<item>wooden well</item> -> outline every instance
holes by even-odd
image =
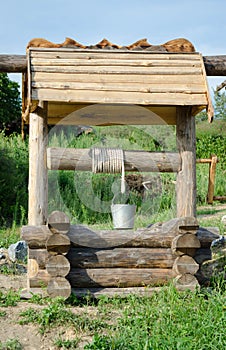
[[[150,264],[145,266],[127,256],[125,250],[115,252],[112,256],[114,266],[108,266],[109,254],[98,250],[90,252],[89,259],[101,261],[98,266],[88,266],[72,257],[83,250],[79,246],[70,252],[70,259],[77,267],[72,266],[69,275],[69,280],[72,286],[84,288],[98,287],[98,282],[101,288],[134,287],[159,284],[177,276],[180,285],[196,285],[196,263],[191,261],[200,247],[199,240],[194,238],[198,228],[191,224],[196,216],[196,152],[195,115],[206,107],[211,121],[213,115],[213,111],[208,89],[202,56],[198,53],[175,53],[140,51],[82,49],[60,48],[61,49],[29,48],[27,52],[28,69],[25,81],[27,86],[24,90],[24,113],[30,126],[29,143],[29,229],[32,235],[32,227],[42,227],[48,223],[47,171],[53,169],[74,169],[76,160],[83,157],[84,161],[80,170],[91,170],[91,158],[89,150],[47,148],[48,124],[81,125],[140,125],[165,124],[176,125],[177,152],[145,152],[139,151],[125,152],[126,170],[132,171],[134,164],[141,162],[146,166],[145,171],[171,171],[177,174],[176,192],[177,198],[177,222],[173,237],[167,247],[168,251],[161,252],[161,235],[157,236],[158,246],[148,245],[143,252],[143,243],[134,247],[134,254],[139,256],[138,261],[148,260]],[[183,234],[189,234],[193,236],[182,237],[182,244],[174,237],[182,235],[179,221],[183,218],[190,218]],[[184,258],[179,260],[177,255],[181,245]],[[48,282],[48,272],[44,270],[43,279]],[[87,232],[80,228],[81,241]],[[115,282],[110,282],[112,273],[117,275]],[[152,161],[158,164],[157,170],[151,168]],[[120,260],[124,254],[128,257],[128,261]],[[172,231],[169,227],[163,236]],[[153,253],[156,259],[148,259]],[[77,264],[83,264],[79,272]],[[98,274],[97,283],[92,283]],[[192,273],[185,267],[191,266]],[[158,259],[162,260],[159,266]],[[160,249],[158,252],[152,249]]]

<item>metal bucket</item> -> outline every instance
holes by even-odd
[[[134,226],[134,220],[136,209],[136,205],[124,204],[112,204],[111,207],[112,216],[113,220],[113,224],[115,229],[132,229]]]

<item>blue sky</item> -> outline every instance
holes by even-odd
[[[147,38],[150,43],[155,45],[160,44],[172,39],[183,37],[191,41],[199,52],[205,55],[213,55],[226,54],[226,22],[225,18],[226,8],[226,0],[192,0],[188,1],[176,0],[105,0],[40,0],[36,1],[20,0],[4,0],[1,4],[0,39],[0,54],[25,54],[26,43],[33,37],[42,37],[54,42],[63,42],[66,36],[71,37],[84,44],[95,44],[105,37],[109,40],[120,45],[126,45],[142,38]],[[209,78],[209,83],[212,88],[223,81],[225,77]],[[10,75],[11,79],[20,80],[20,75]]]

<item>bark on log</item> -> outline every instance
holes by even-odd
[[[212,242],[220,237],[220,231],[218,227],[200,227],[196,235],[200,242],[201,246],[201,248],[210,248]]]
[[[183,274],[185,275],[178,276],[174,279],[174,283],[176,288],[180,291],[185,291],[183,290],[189,289],[193,291],[199,286],[199,285],[198,281],[194,275],[190,274]]]
[[[1,54],[0,57],[0,72],[13,73],[25,73],[27,70],[27,64],[26,55],[11,55]]]
[[[64,212],[58,211],[53,211],[48,217],[47,221],[49,229],[50,229],[52,233],[54,233],[67,234],[70,228],[70,222],[69,218]]]
[[[183,226],[186,222],[186,231],[188,228],[188,218],[176,218],[162,224],[160,223],[154,224],[148,228],[141,228],[135,231],[131,230],[102,230],[94,231],[82,225],[71,225],[68,236],[73,246],[78,247],[102,248],[119,247],[138,247],[161,248],[170,248],[173,240],[183,229],[185,226]],[[191,218],[191,226],[189,227],[195,228],[196,219]]]
[[[168,152],[157,152],[137,151],[124,151],[125,167],[125,171],[133,171],[138,170],[142,172],[178,172],[181,167],[181,161],[178,153]],[[73,170],[92,171],[92,157],[90,149],[59,148],[47,148],[47,166],[49,170]]]
[[[67,258],[62,255],[57,255],[50,257],[46,265],[46,269],[48,273],[51,277],[64,277],[69,273],[70,269],[70,264]]]
[[[45,248],[47,240],[52,236],[52,234],[48,227],[45,225],[42,225],[38,226],[22,226],[21,231],[21,238],[26,241],[30,249],[31,248],[35,248],[33,249],[40,248]]]
[[[174,263],[173,268],[174,272],[179,275],[189,274],[193,275],[197,272],[199,268],[199,264],[197,264],[195,260],[190,256],[186,255],[181,256],[177,257]]]
[[[167,233],[164,231],[162,225],[153,225],[152,227],[140,229],[136,231],[130,230],[112,230],[108,231],[103,230],[99,231],[93,231],[85,226],[79,225],[71,225],[70,230],[68,234],[69,239],[74,246],[81,247],[99,248],[122,247],[136,247],[167,248],[171,247],[172,240],[176,235],[176,231],[172,229]]]
[[[88,269],[82,269],[72,268],[70,272],[67,277],[72,287],[76,288],[81,287],[81,288],[102,287],[132,287],[149,285],[149,286],[166,284],[169,280],[173,278],[175,275],[172,269],[154,269],[144,268],[137,269],[115,268]]]
[[[56,278],[51,278],[51,279],[48,284],[47,289],[48,295],[53,298],[57,297],[61,297],[67,299],[71,294],[71,287],[69,282],[63,277],[54,277]]]
[[[207,76],[226,76],[226,55],[220,55],[216,56],[204,56],[203,58]]]
[[[70,248],[70,242],[69,238],[65,235],[59,234],[54,234],[47,240],[46,247],[47,245],[47,250],[49,253],[54,255],[59,254],[67,254]]]
[[[184,233],[186,234],[182,234],[174,238],[172,242],[172,249],[173,253],[180,256],[186,254],[190,256],[194,256],[196,251],[196,249],[200,248],[200,242],[196,236],[196,235],[190,233],[188,234]]]
[[[27,66],[26,55],[7,55],[3,54],[1,55],[0,56],[0,72],[13,73],[23,73],[27,71]],[[204,63],[206,71],[207,76],[226,76],[226,55],[216,55],[214,56],[203,56]]]
[[[210,248],[200,248],[199,250],[198,248],[195,254],[194,259],[198,264],[202,264],[204,262],[212,259],[212,252]]]
[[[80,268],[100,268],[104,267],[107,268],[114,267],[141,268],[147,267],[152,268],[172,268],[175,259],[170,248],[116,248],[111,249],[79,248],[74,248],[72,247],[66,256],[70,263],[71,267]]]

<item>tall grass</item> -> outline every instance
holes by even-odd
[[[26,220],[28,195],[27,191],[28,181],[28,149],[26,140],[23,142],[20,135],[14,134],[5,137],[4,132],[0,132],[0,226],[10,226],[13,224],[21,224]]]
[[[86,172],[60,171],[49,171],[49,212],[56,209],[65,211],[70,217],[73,222],[91,224],[111,225],[110,205],[114,195],[113,188],[119,181],[119,175],[109,174],[94,174]],[[176,151],[175,127],[169,126],[125,126],[95,127],[92,133],[76,136],[76,127],[56,127],[51,129],[49,135],[49,146],[61,147],[89,148],[94,146],[103,147],[120,147],[124,149],[134,149],[152,151]],[[0,226],[9,226],[26,223],[28,195],[28,148],[27,141],[23,142],[20,135],[5,136],[1,131],[0,136]],[[146,225],[152,222],[167,220],[175,216],[176,201],[175,196],[175,174],[144,173],[145,180],[150,180],[152,185],[149,191],[145,193],[143,197],[135,190],[130,190],[129,201],[137,204],[136,226]],[[212,129],[204,121],[197,124],[197,158],[207,158],[214,153],[218,156],[219,162],[217,166],[215,195],[226,195],[226,184],[225,180],[226,170],[226,135],[219,135],[223,122],[219,121]],[[197,203],[205,205],[208,185],[208,165],[198,164],[197,169]]]

